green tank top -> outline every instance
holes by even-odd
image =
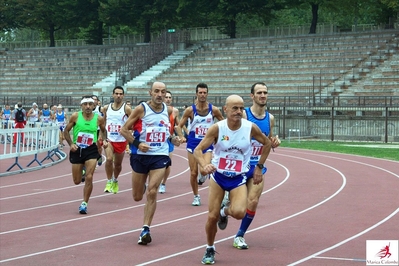
[[[87,121],[84,119],[82,111],[78,111],[78,117],[73,129],[73,142],[78,146],[82,148],[86,148],[93,144],[97,143],[97,130],[98,126],[97,123],[97,119],[98,115],[94,114],[93,118],[89,121]]]

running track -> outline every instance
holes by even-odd
[[[0,178],[0,264],[7,265],[199,265],[204,252],[206,241],[204,226],[207,216],[208,181],[199,188],[203,206],[191,207],[192,195],[188,179],[189,172],[184,146],[175,149],[171,174],[167,183],[167,193],[158,195],[157,209],[151,228],[153,242],[147,246],[136,245],[142,224],[144,201],[134,202],[131,195],[131,175],[128,155],[126,155],[119,180],[120,190],[118,194],[104,194],[105,180],[104,165],[95,171],[93,192],[88,207],[89,215],[78,215],[78,207],[82,199],[82,184],[74,186],[70,173],[71,167],[68,160],[49,168]],[[232,242],[240,222],[230,218],[227,230],[217,232],[216,241],[216,265],[365,265],[366,251],[366,240],[399,240],[399,162],[332,153],[291,149],[281,147],[269,156],[265,187],[255,219],[245,237],[250,248],[246,250],[238,250],[232,247]]]

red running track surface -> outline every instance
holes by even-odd
[[[6,265],[200,265],[205,250],[206,238],[204,229],[207,216],[208,180],[200,188],[202,205],[198,207],[190,206],[193,198],[189,181],[189,173],[185,147],[175,148],[171,173],[166,186],[166,194],[158,194],[157,208],[151,229],[152,243],[142,247],[136,243],[142,226],[144,200],[134,203],[131,193],[131,171],[128,154],[124,159],[122,172],[119,178],[119,194],[103,194],[106,181],[104,165],[97,168],[94,177],[94,188],[88,207],[88,215],[78,214],[78,207],[82,199],[83,184],[73,185],[69,160],[55,166],[36,171],[0,178],[0,264]],[[216,238],[216,265],[365,265],[366,253],[366,240],[376,240],[399,239],[399,162],[325,152],[280,148],[270,155],[267,163],[268,171],[265,177],[265,186],[255,218],[245,236],[250,249],[240,250],[233,248],[232,241],[241,221],[231,219],[225,231],[218,231]]]

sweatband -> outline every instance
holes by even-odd
[[[136,146],[134,147],[138,148],[140,143],[141,143],[138,139],[134,139],[133,144],[132,142],[133,146]]]
[[[89,103],[91,102],[94,103],[94,100],[91,98],[84,98],[82,99],[80,104]]]

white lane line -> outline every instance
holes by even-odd
[[[81,199],[77,199],[73,200],[62,202],[51,204],[38,206],[24,209],[20,209],[11,211],[5,212],[0,213],[0,216],[5,215],[34,210],[39,209],[50,207],[58,206],[72,203],[77,202],[81,202]],[[113,195],[114,194],[108,193],[104,193],[96,196],[91,196],[90,199],[105,197]],[[172,179],[177,177],[185,173],[190,169],[188,167],[186,170],[179,174],[168,177],[168,179]],[[131,191],[131,187],[130,189],[122,190],[121,189],[117,194]],[[92,183],[102,182],[106,179],[96,181]],[[132,172],[128,172],[128,173],[120,175],[121,176],[131,173]]]
[[[366,262],[366,259],[351,258],[347,258],[331,257],[323,257],[319,256],[317,257],[313,257],[316,259],[334,260],[345,261],[353,261],[362,262]]]
[[[13,187],[18,186],[27,185],[40,182],[46,182],[50,180],[66,177],[71,175],[71,173],[67,173],[69,174],[65,174],[52,177],[48,178],[42,178],[35,180],[27,182],[17,183],[12,184],[8,185],[0,186],[0,189]]]
[[[86,241],[77,243],[48,250],[46,250],[21,256],[6,259],[0,261],[0,263],[12,261],[26,258],[38,255],[44,254],[61,250],[74,247],[91,243],[119,236],[128,234],[134,232],[140,231],[141,229],[137,229],[124,232]],[[0,233],[0,235],[3,234],[17,232],[42,227],[46,227],[52,225],[64,223],[88,218],[103,215],[110,214],[122,210],[135,208],[140,207],[145,205],[143,204],[123,209],[108,212],[95,215],[87,216],[75,219],[60,221],[56,223],[49,224],[26,228],[5,232]],[[181,221],[195,217],[209,213],[206,211],[202,212],[189,216],[187,216],[170,221],[150,226],[153,227],[157,227]],[[281,164],[275,163],[282,166],[286,171],[286,175],[285,179],[275,186],[266,191],[269,192],[277,188],[287,181],[289,177],[289,170]],[[160,200],[158,201],[164,201],[168,200],[189,194],[193,193],[191,191],[186,193],[172,197]],[[191,250],[195,250],[204,247],[200,246]],[[209,187],[205,187],[200,189],[201,190],[207,189]],[[221,242],[220,240],[217,242]]]
[[[53,252],[66,249],[83,245],[108,239],[111,238],[128,234],[135,232],[141,231],[141,228],[137,229],[136,229],[115,234],[90,240],[77,243],[52,249],[42,251],[21,256],[0,260],[0,263],[6,262],[13,261],[30,257],[39,255]],[[181,221],[183,220],[190,219],[197,216],[202,215],[207,213],[207,211],[203,212],[177,219],[162,223],[157,225],[151,226],[152,227],[156,227],[165,225]]]
[[[292,263],[287,266],[289,266],[296,265],[304,262],[316,257],[317,256],[331,250],[336,248],[370,231],[387,221],[394,216],[399,212],[399,208],[396,209],[396,210],[382,220],[370,227],[357,234],[342,241],[334,245],[322,250],[302,259]]]
[[[338,191],[328,198],[319,203],[299,212],[274,222],[258,227],[248,231],[248,233],[259,230],[264,228],[292,218],[308,211],[326,202],[337,195],[343,188],[346,184],[346,180],[342,173],[337,170],[336,171],[340,173],[344,181],[341,187]],[[23,256],[20,257],[7,259],[7,261],[14,260],[18,258],[23,258],[50,252],[70,247],[79,245],[93,242],[98,240],[93,240],[66,246],[67,247],[62,247],[48,251],[44,251]],[[153,261],[150,261],[139,265],[145,265],[162,260],[173,257],[193,251],[204,247],[206,245],[201,245],[203,246],[198,246],[175,254],[163,257]],[[375,227],[384,222],[388,220],[399,211],[399,207],[394,213],[375,225]],[[121,235],[139,230],[139,229],[118,234],[111,236],[97,239],[99,240],[109,238],[115,236]],[[229,237],[225,238],[214,242],[217,243],[222,242],[233,238],[234,236]],[[158,225],[153,225],[156,226],[164,225],[160,224]],[[179,221],[184,219],[186,218],[181,218]],[[288,157],[294,157],[293,155]],[[302,158],[298,159],[306,160]],[[312,161],[311,159],[306,161]],[[203,215],[208,212],[204,212]],[[342,159],[341,157],[337,159]],[[179,220],[174,220],[175,222]],[[319,163],[323,165],[325,164]],[[329,166],[328,167],[333,168]]]
[[[0,197],[0,201],[3,200],[7,200],[24,197],[33,196],[40,194],[46,193],[50,193],[63,190],[75,188],[79,185],[74,185],[72,186],[64,187],[55,189],[51,189],[43,191],[32,193],[19,195],[1,198]],[[123,176],[131,174],[131,171],[124,173],[119,175],[119,176]],[[93,184],[101,182],[102,182],[106,179],[100,179],[102,180],[93,181]],[[188,167],[186,170],[178,174],[180,175],[188,171],[189,169]],[[186,160],[188,160],[187,159],[179,155],[175,155]],[[171,178],[171,179],[179,175],[176,175],[172,177],[168,177]],[[44,181],[44,179],[41,179],[41,181]],[[0,213],[1,216],[4,213]]]
[[[313,209],[325,203],[333,198],[340,193],[346,184],[346,179],[344,175],[337,169],[325,164],[302,158],[287,155],[287,157],[297,158],[302,160],[312,162],[326,167],[338,172],[342,179],[342,184],[340,188],[333,194],[327,198],[320,202],[310,207],[298,212],[275,221],[253,229],[248,230],[246,234],[260,230],[265,228],[282,222],[300,215]],[[167,256],[158,258],[158,259],[150,261],[138,265],[136,266],[148,265],[157,262],[183,254],[205,247],[205,245],[201,245],[203,246],[198,246],[194,248],[186,250]],[[215,244],[226,241],[235,237],[235,235],[215,241]],[[289,174],[289,171],[286,167],[286,170]]]

